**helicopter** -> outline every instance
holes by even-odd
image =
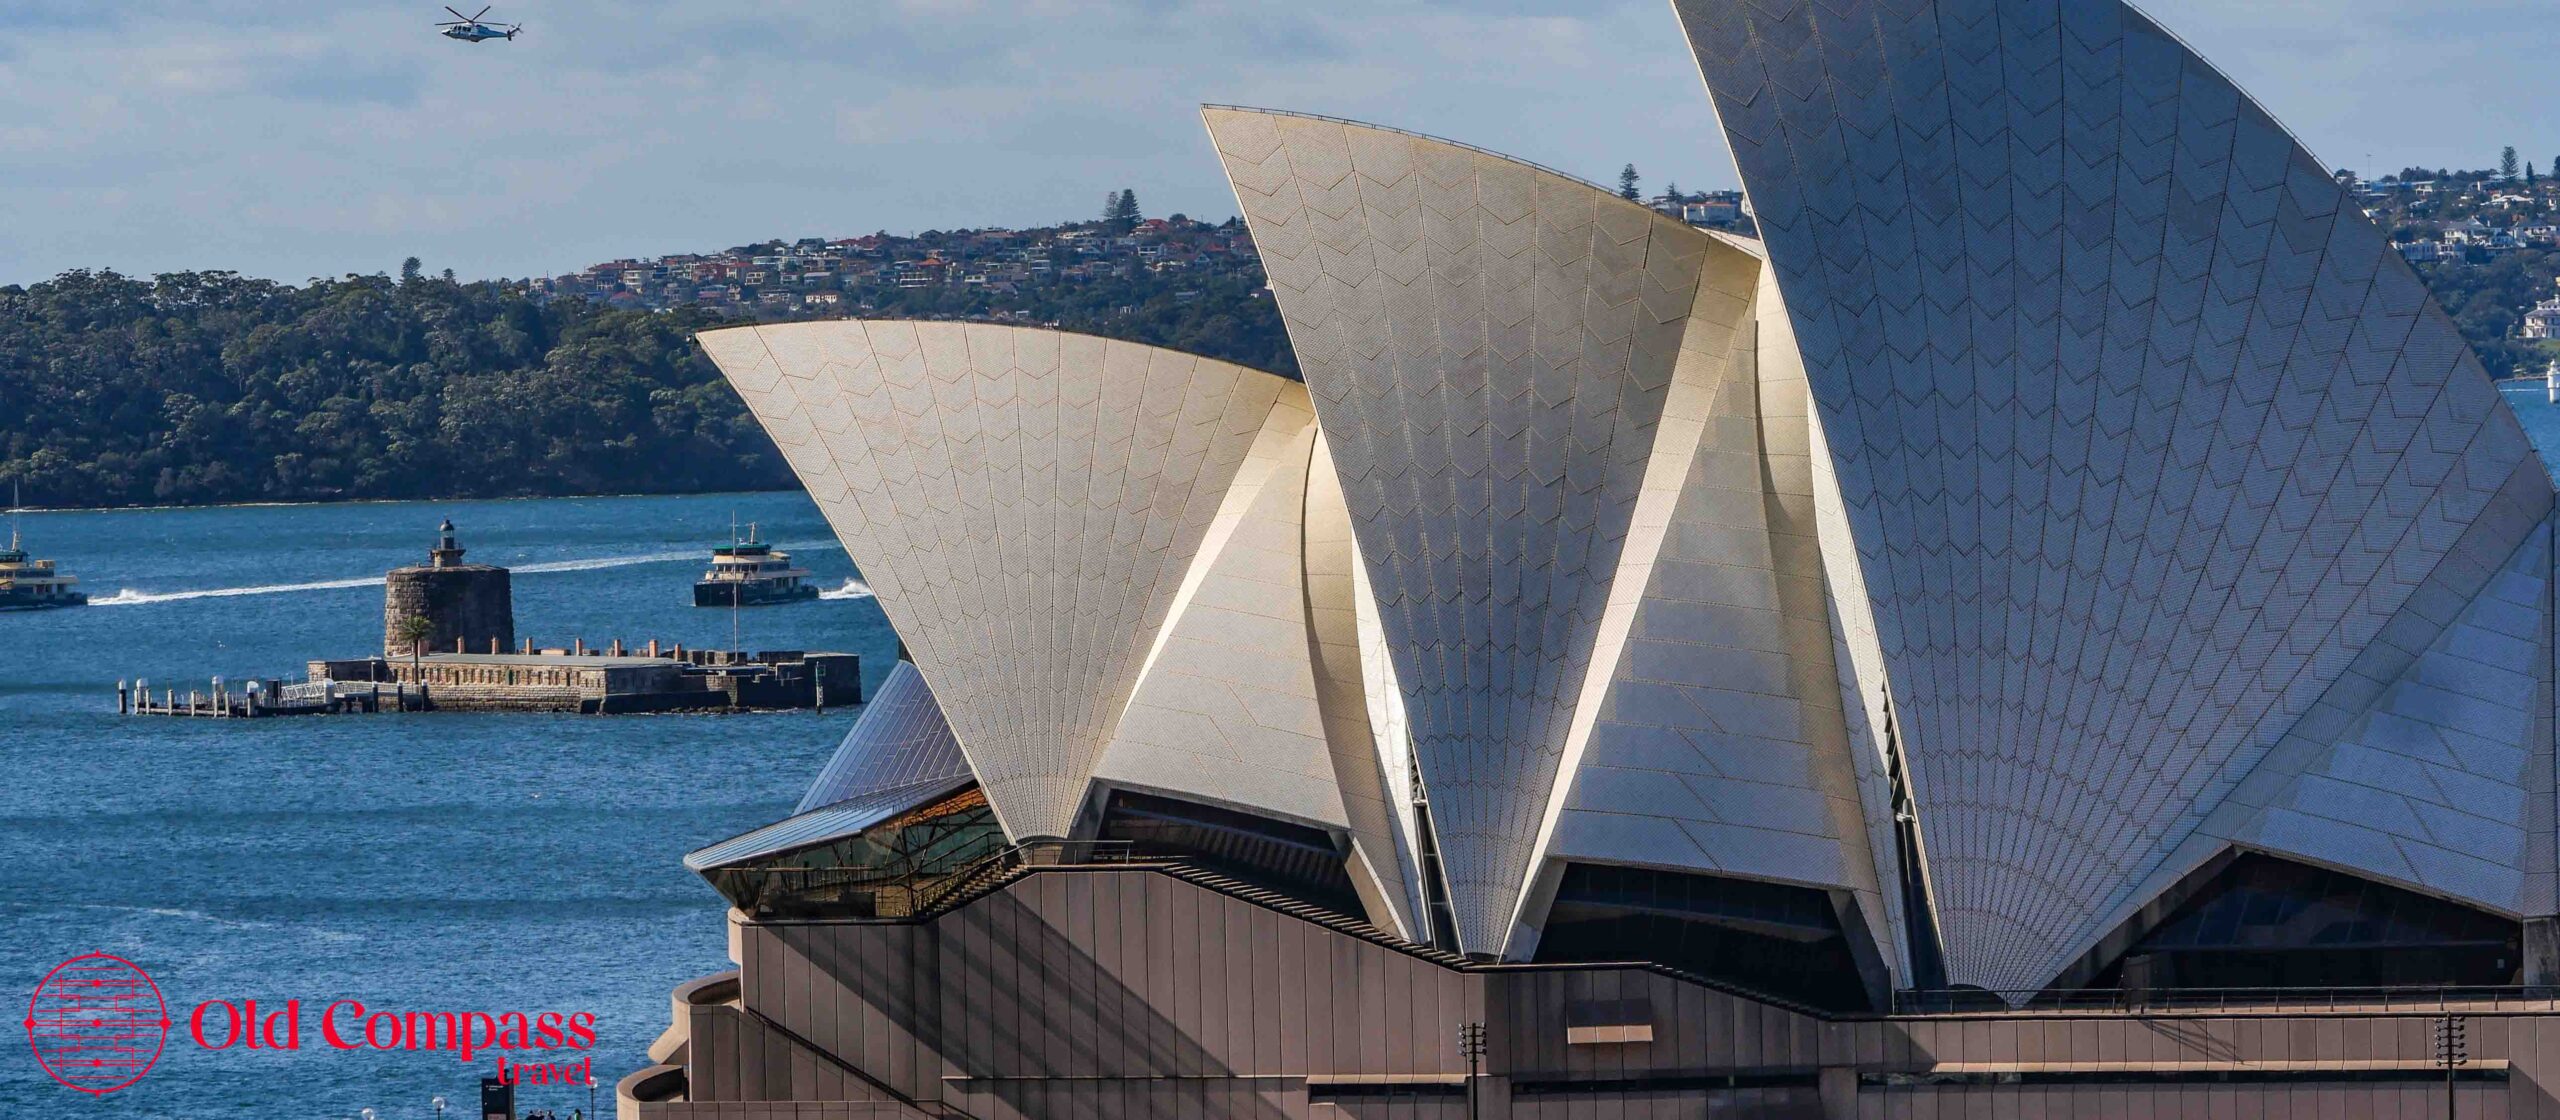
[[[437,24],[444,36],[463,42],[476,43],[491,39],[513,40],[521,29],[521,25],[500,25],[484,23],[480,21],[494,5],[486,6],[474,15],[466,17],[449,5],[443,9],[457,17],[454,21]]]

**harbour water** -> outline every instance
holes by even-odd
[[[0,616],[0,901],[0,998],[23,999],[58,962],[91,951],[124,956],[154,976],[177,1023],[157,1067],[138,1083],[95,1102],[56,1084],[25,1054],[0,1064],[0,1116],[228,1117],[427,1119],[439,1094],[453,1117],[471,1116],[487,1056],[467,1065],[450,1052],[335,1050],[317,1033],[327,1003],[352,998],[371,1010],[595,1013],[598,1101],[610,1115],[612,1079],[645,1063],[644,1048],[667,1024],[670,987],[726,965],[721,900],[678,863],[683,852],[782,816],[856,715],[848,710],[722,716],[426,715],[233,721],[118,718],[112,686],[138,674],[159,687],[204,688],[211,673],[297,677],[308,657],[367,653],[380,643],[381,572],[423,557],[439,518],[453,517],[472,560],[513,567],[518,633],[542,643],[650,639],[728,647],[733,612],[690,606],[690,585],[736,518],[754,521],[831,591],[820,601],[736,611],[745,648],[843,649],[863,655],[867,688],[887,672],[896,642],[812,505],[797,492],[689,497],[377,504],[29,514],[29,546],[82,578],[95,606]],[[265,1013],[303,1000],[300,1050],[204,1050],[188,1038],[188,1012],[205,1000],[251,1000]],[[519,1108],[585,1109],[584,1090],[527,1087]]]
[[[2550,399],[2552,394],[2540,377],[2499,382],[2500,394],[2516,413],[2528,438],[2544,458],[2556,481],[2560,481],[2560,406]]]

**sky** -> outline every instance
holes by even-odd
[[[1202,101],[1316,112],[1433,133],[1606,182],[1633,161],[1650,187],[1732,187],[1735,175],[1666,0],[695,0],[515,0],[488,16],[526,26],[518,41],[464,44],[436,36],[437,4],[372,0],[0,0],[0,285],[32,283],[71,268],[226,269],[282,280],[393,270],[410,254],[467,278],[553,275],[619,257],[717,249],[767,238],[1049,223],[1098,215],[1107,191],[1134,188],[1145,212],[1222,219],[1236,210],[1196,115]],[[2543,108],[2560,90],[2543,35],[2548,0],[2150,0],[2145,9],[2227,71],[2333,166],[2492,167],[2503,144],[2542,166],[2560,154],[2560,119]]]

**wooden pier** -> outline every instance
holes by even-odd
[[[425,686],[391,682],[299,682],[259,681],[246,688],[232,689],[216,677],[208,690],[190,690],[182,695],[173,689],[165,689],[155,698],[146,680],[117,682],[118,714],[214,718],[260,718],[301,715],[423,711],[431,705]]]

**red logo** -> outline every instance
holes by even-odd
[[[150,975],[128,961],[108,954],[92,953],[63,962],[43,978],[32,997],[26,1023],[31,1047],[42,1067],[59,1083],[82,1092],[103,1095],[131,1085],[157,1064],[171,1026],[162,995]]]

